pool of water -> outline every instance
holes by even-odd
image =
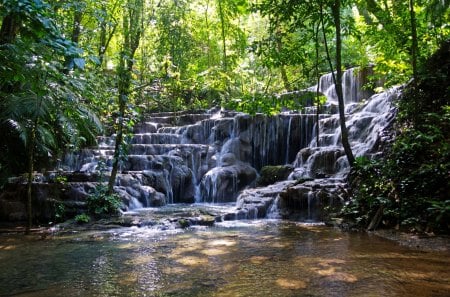
[[[43,239],[18,235],[0,235],[0,296],[234,296],[450,296],[450,258],[448,253],[423,252],[407,249],[385,239],[361,233],[345,233],[325,226],[278,221],[263,221],[242,221],[221,223],[214,227],[201,227],[186,229],[159,230],[146,227],[83,232],[53,236]]]

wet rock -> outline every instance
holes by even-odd
[[[237,193],[246,187],[251,185],[256,180],[257,172],[253,167],[248,164],[242,162],[238,162],[235,164],[230,166],[220,167],[216,167],[205,174],[201,181],[201,188],[200,188],[202,196],[205,202],[221,203],[226,202],[232,202],[236,200]]]
[[[243,210],[246,214],[246,219],[265,218],[269,213],[271,208],[274,204],[280,193],[280,192],[284,191],[286,187],[295,183],[295,181],[283,181],[265,187],[261,187],[250,189],[245,190],[238,196],[236,206],[237,210],[239,211]]]
[[[329,212],[336,208],[340,208],[343,204],[343,196],[344,194],[342,190],[345,185],[342,181],[329,179],[316,179],[299,183],[295,183],[287,187],[282,192],[281,190],[277,204],[278,212],[282,218],[306,221],[322,221],[327,220],[327,216]]]
[[[236,158],[235,154],[231,153],[227,153],[223,155],[221,159],[221,165],[222,167],[229,166],[236,164],[237,161]]]
[[[260,176],[257,181],[257,185],[260,186],[265,186],[271,184],[273,184],[279,181],[286,180],[291,172],[294,170],[294,167],[290,165],[279,165],[277,166],[265,166],[261,169],[260,174]]]

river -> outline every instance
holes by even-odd
[[[117,228],[108,230],[59,233],[44,238],[14,234],[0,234],[0,296],[226,296],[405,296],[450,296],[450,258],[448,253],[432,252],[423,252],[400,246],[393,242],[370,234],[345,232],[317,224],[306,224],[275,220],[219,222],[213,227],[196,227],[161,230],[150,227]]]

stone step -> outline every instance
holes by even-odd
[[[134,134],[131,141],[131,144],[181,144],[182,138],[183,137],[179,134],[169,133],[144,133],[140,134]]]
[[[159,123],[148,121],[144,121],[137,123],[133,128],[133,133],[137,134],[152,133],[157,133],[159,129],[163,128],[164,127],[172,127],[172,125],[167,123]]]
[[[202,120],[208,119],[212,116],[209,114],[202,113],[200,114],[184,114],[180,115],[158,116],[153,116],[145,117],[146,121],[155,123],[166,124],[174,126],[182,126],[186,125],[193,124]]]
[[[131,144],[128,150],[129,155],[163,155],[173,151],[182,155],[184,155],[195,152],[199,152],[206,153],[210,150],[214,150],[212,146],[203,144]],[[114,151],[114,147],[104,147],[100,149],[93,149],[91,154],[98,156],[109,156],[113,155]]]
[[[193,114],[206,114],[209,112],[206,110],[184,110],[184,111],[164,112],[155,112],[145,113],[143,118],[150,119],[153,117],[162,117],[177,116]]]

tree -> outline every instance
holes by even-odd
[[[82,84],[74,77],[68,75],[64,72],[63,61],[69,54],[80,52],[72,43],[61,36],[58,29],[50,17],[49,6],[38,0],[30,1],[26,0],[10,1],[10,7],[6,6],[9,16],[12,12],[21,20],[22,26],[15,33],[15,37],[7,40],[0,48],[0,74],[1,80],[0,91],[0,129],[5,136],[0,138],[0,146],[8,154],[5,159],[1,159],[2,170],[12,170],[17,161],[12,156],[26,157],[26,162],[19,160],[20,165],[16,170],[25,170],[27,174],[27,224],[26,233],[30,232],[32,221],[32,185],[35,166],[39,159],[49,159],[49,154],[57,156],[71,144],[75,150],[81,144],[95,142],[95,135],[100,131],[100,123],[84,104],[81,95],[83,91]]]
[[[141,36],[143,29],[142,23],[144,14],[144,0],[127,0],[123,13],[122,49],[119,56],[119,63],[116,70],[117,74],[118,94],[118,107],[119,105],[117,124],[113,163],[110,178],[108,184],[108,195],[113,193],[120,160],[123,155],[124,125],[126,114],[126,106],[129,101],[130,89],[132,82],[132,75],[134,63],[134,56],[139,45]]]
[[[340,122],[341,132],[341,141],[348,161],[351,167],[355,163],[355,159],[348,139],[348,132],[345,121],[345,107],[342,86],[342,74],[341,51],[342,44],[341,33],[341,0],[334,0],[334,4],[332,6],[332,12],[334,21],[336,36],[336,53],[335,58],[336,72],[335,76],[330,61],[330,67],[333,74],[333,79],[335,83],[335,87],[338,99],[339,118]]]
[[[341,4],[340,0],[334,0],[331,4],[332,21],[335,33],[335,50],[334,62],[335,66],[333,68],[333,59],[331,56],[327,39],[328,24],[325,20],[324,3],[321,1],[315,3],[308,1],[299,4],[297,1],[279,2],[272,0],[268,0],[266,4],[263,4],[260,8],[275,15],[274,18],[277,25],[274,31],[279,33],[279,21],[283,21],[290,30],[294,30],[293,27],[301,27],[303,32],[306,32],[312,41],[317,40],[317,33],[316,24],[320,24],[322,30],[327,60],[334,81],[339,104],[339,115],[341,131],[341,141],[349,163],[352,166],[354,162],[354,157],[348,139],[348,133],[345,121],[345,110],[342,86],[342,56],[341,51],[342,47],[341,24]],[[311,66],[317,70],[311,72],[318,73],[319,58],[313,59],[314,55],[318,56],[316,43],[308,43],[308,49],[310,60],[317,62]],[[303,45],[304,51],[307,46]]]

